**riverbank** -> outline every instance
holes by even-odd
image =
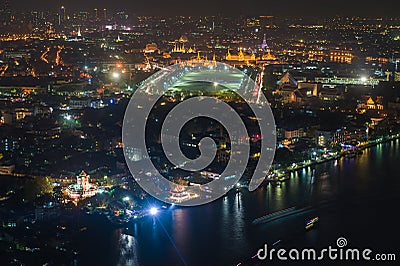
[[[278,181],[282,182],[287,180],[290,178],[285,174],[289,174],[298,170],[331,161],[339,159],[343,157],[347,157],[352,158],[362,153],[362,151],[368,148],[373,147],[386,142],[394,140],[400,139],[400,132],[399,134],[383,137],[377,139],[364,142],[357,145],[355,150],[351,151],[343,151],[334,155],[329,155],[325,157],[315,160],[311,160],[295,163],[285,168],[280,168],[273,171],[276,177],[275,179],[267,178],[267,181],[271,182]]]

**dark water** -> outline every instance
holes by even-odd
[[[292,174],[291,179],[279,187],[265,186],[251,193],[244,189],[239,193],[232,192],[225,197],[213,203],[198,207],[166,209],[155,218],[147,218],[137,223],[132,223],[128,229],[113,229],[99,222],[96,226],[91,226],[85,236],[80,241],[78,265],[234,265],[249,259],[266,243],[270,244],[280,240],[287,246],[298,247],[317,247],[335,244],[338,237],[345,237],[351,246],[356,246],[373,248],[381,252],[396,253],[400,259],[398,236],[400,221],[398,217],[400,194],[400,141],[396,140],[365,150],[362,155],[352,159],[345,158],[318,165],[313,168],[304,169]],[[314,205],[323,202],[330,202],[312,213],[303,213],[278,220],[267,224],[255,225],[250,224],[254,219],[271,212],[294,206]],[[320,216],[320,223],[317,229],[307,232],[303,229],[305,221],[315,215]]]

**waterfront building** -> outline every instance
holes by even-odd
[[[66,190],[66,192],[70,198],[75,200],[82,199],[94,196],[98,193],[98,189],[97,185],[90,183],[90,176],[83,171],[77,176],[77,182],[68,186]]]
[[[186,192],[184,186],[178,186],[175,190],[171,191],[171,195],[169,199],[174,202],[178,203],[182,203],[183,202],[191,199],[190,193]]]

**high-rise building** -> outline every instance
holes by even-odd
[[[98,14],[98,9],[96,8],[94,8],[94,13],[96,21],[99,17]]]
[[[58,12],[58,25],[59,25],[63,24],[66,20],[66,11],[65,6],[61,5],[60,6],[60,8]],[[60,3],[61,4],[61,0]]]
[[[66,21],[66,10],[64,6],[61,6],[60,11],[61,20],[62,22]]]

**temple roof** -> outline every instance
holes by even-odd
[[[276,83],[279,85],[281,85],[293,87],[297,87],[298,85],[298,84],[297,80],[293,78],[289,72],[286,72],[282,78]]]
[[[88,176],[86,172],[82,170],[80,174],[78,175],[81,176]]]
[[[188,42],[188,40],[187,36],[183,35],[179,38],[179,42]]]

